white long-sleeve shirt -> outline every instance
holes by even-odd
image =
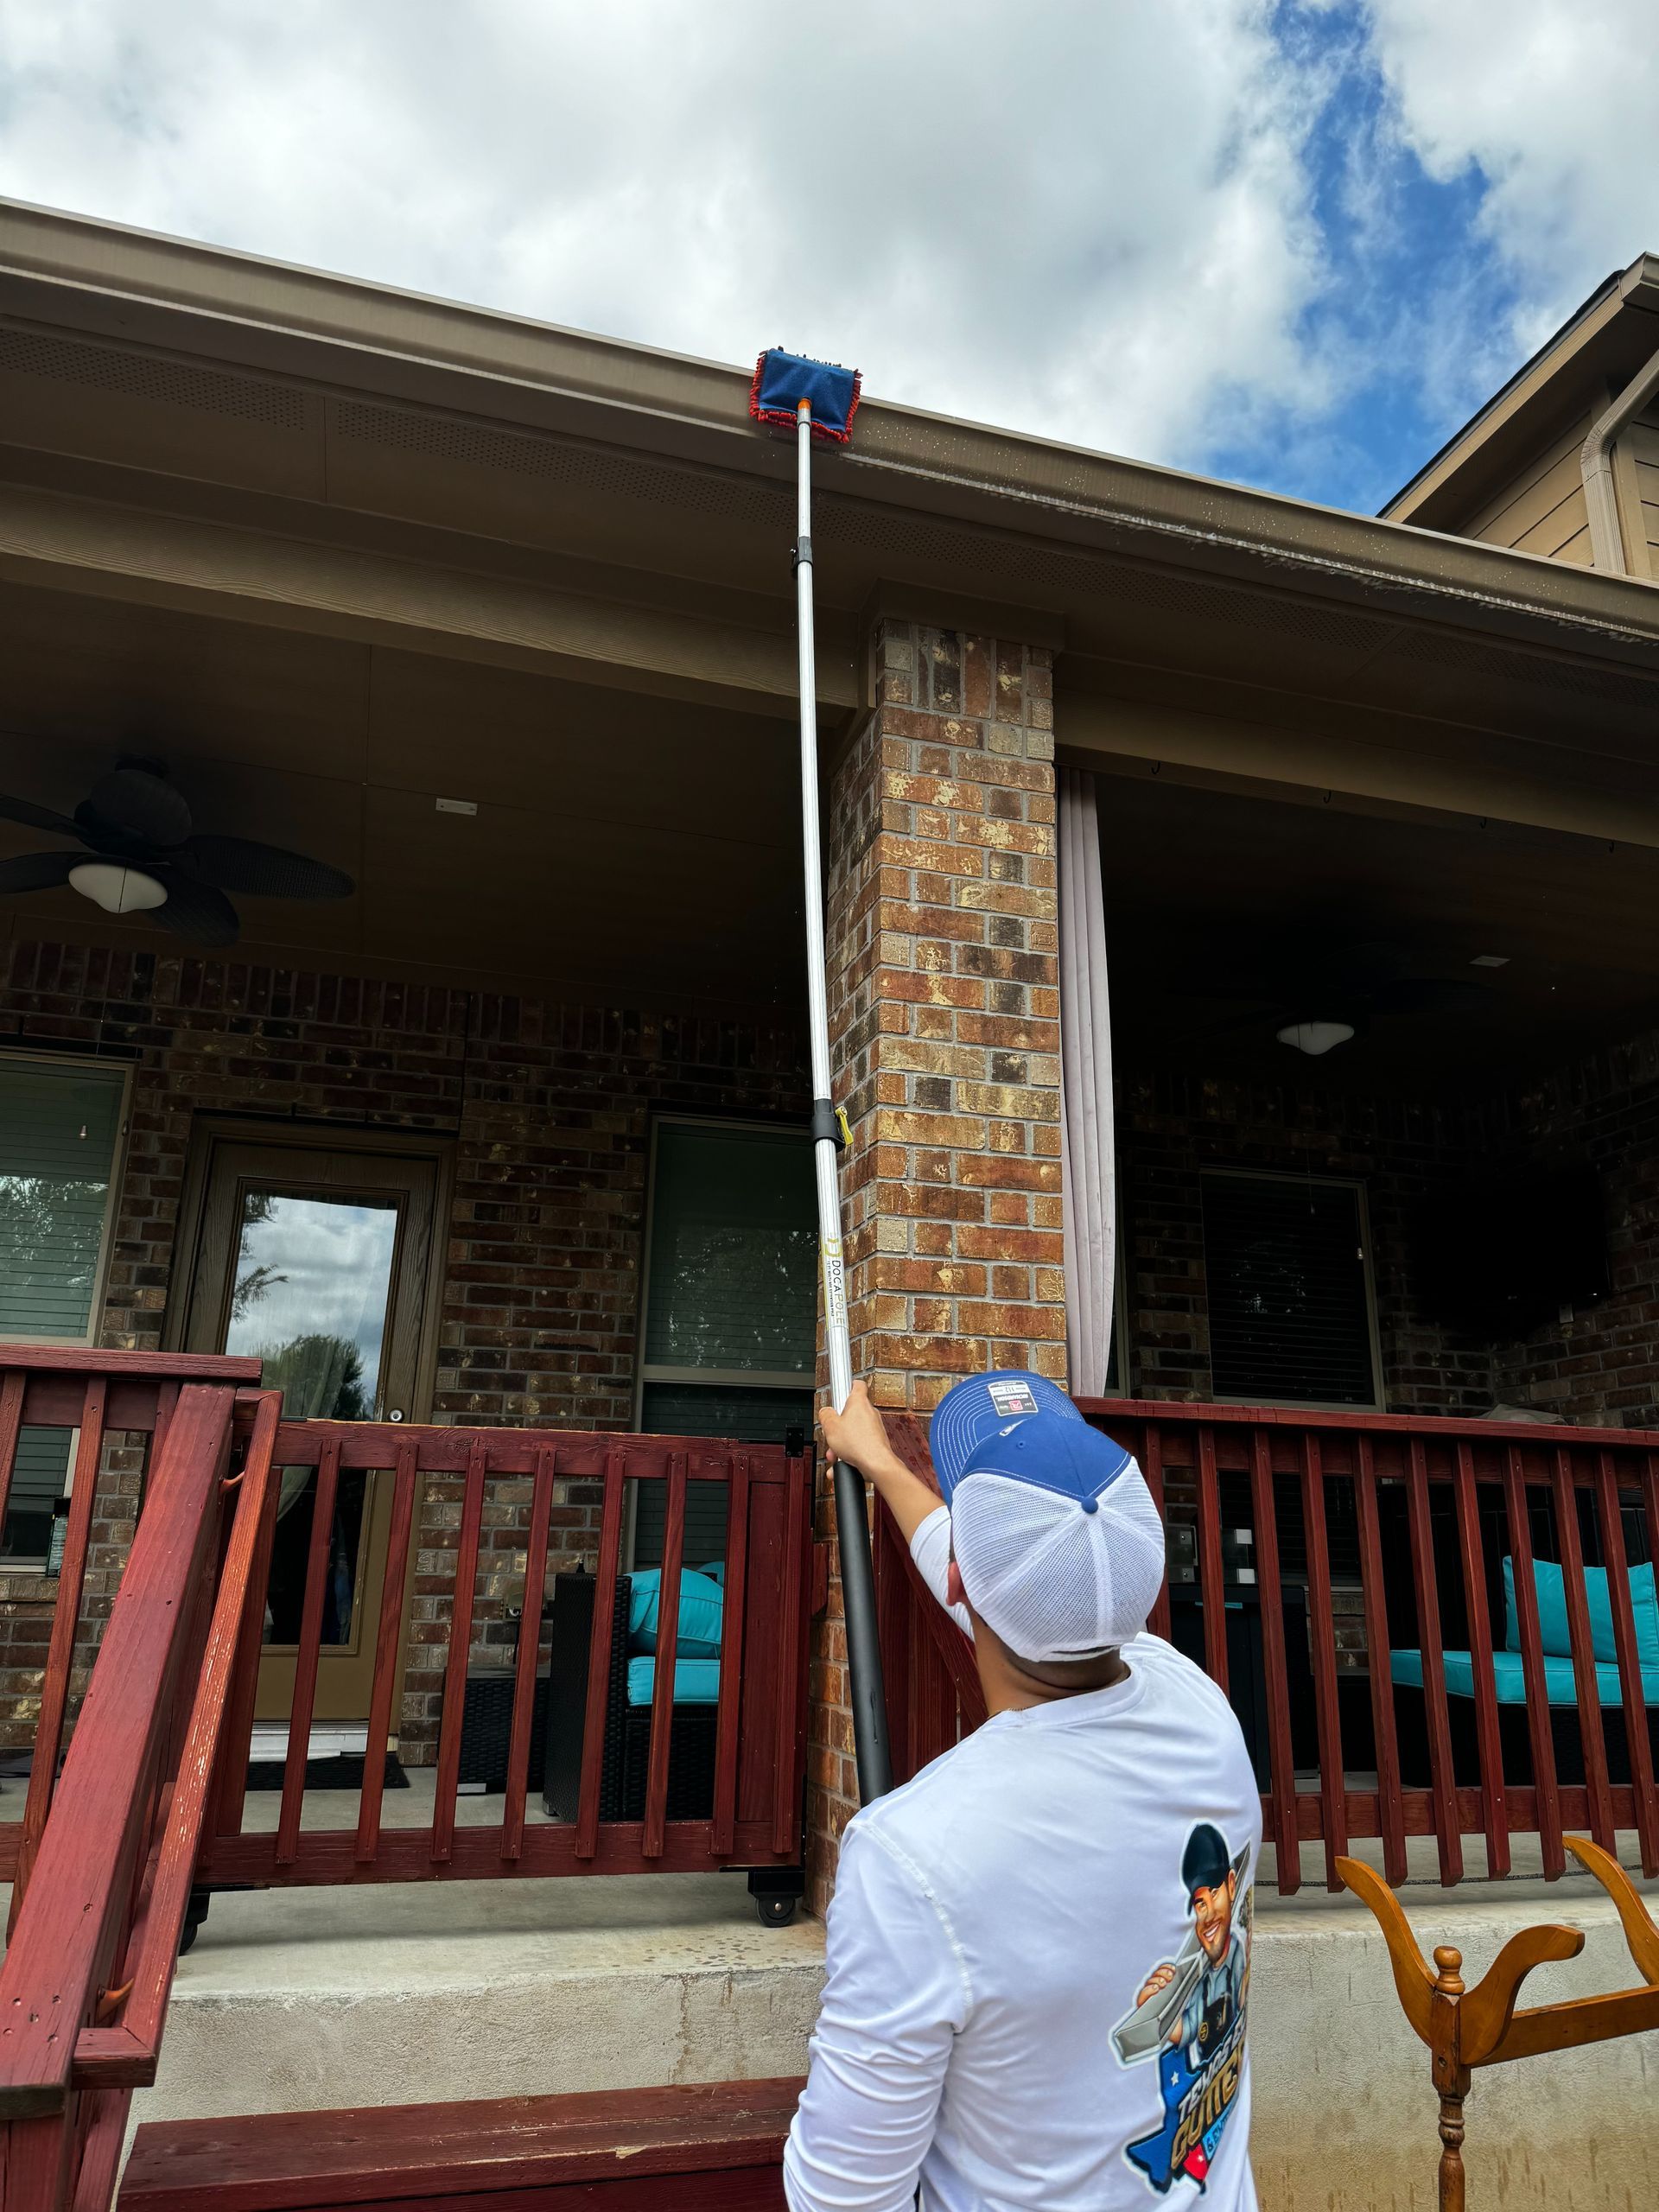
[[[1249,2082],[1245,2040],[1250,1889],[1261,1835],[1259,1797],[1243,1739],[1225,1699],[1203,1673],[1160,1639],[1143,1635],[1124,1648],[1129,1677],[1109,1688],[995,1717],[902,1788],[861,1811],[847,1828],[828,1928],[828,1974],[807,2086],[786,2148],[784,2180],[791,2212],[909,2212],[919,2183],[924,2212],[1138,2212],[1205,2202],[1205,2212],[1251,2212],[1255,2202],[1248,2161]],[[1198,1831],[1238,1870],[1226,1910],[1207,1921],[1213,1953],[1201,1951],[1182,1863]],[[943,1512],[912,1540],[918,1566],[943,1598],[944,1571],[934,1573]],[[1166,1963],[1177,1974],[1141,2009],[1144,1985]]]

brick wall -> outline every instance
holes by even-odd
[[[1517,1344],[1500,1348],[1494,1358],[1494,1389],[1503,1400],[1556,1412],[1576,1422],[1611,1427],[1659,1427],[1659,1033],[1651,1033],[1516,1090],[1502,1103],[1501,1140],[1506,1154],[1530,1159],[1587,1157],[1600,1175],[1610,1264],[1610,1293],[1599,1303],[1560,1315]]]
[[[1499,1403],[1559,1413],[1578,1423],[1620,1427],[1659,1425],[1659,1035],[1650,1035],[1532,1083],[1443,1103],[1351,1097],[1316,1086],[1123,1074],[1117,1084],[1117,1133],[1125,1247],[1123,1281],[1130,1353],[1125,1391],[1147,1397],[1207,1399],[1211,1389],[1198,1178],[1207,1166],[1351,1178],[1365,1185],[1386,1409],[1476,1417]],[[1610,1295],[1510,1344],[1478,1339],[1439,1324],[1424,1312],[1414,1248],[1421,1210],[1484,1170],[1560,1158],[1591,1160],[1601,1178],[1611,1275]]]
[[[1121,1204],[1125,1247],[1122,1286],[1130,1348],[1125,1393],[1154,1398],[1205,1400],[1211,1396],[1199,1182],[1206,1166],[1357,1179],[1365,1186],[1386,1407],[1391,1411],[1478,1414],[1493,1404],[1493,1349],[1426,1319],[1414,1278],[1414,1228],[1419,1211],[1437,1192],[1454,1188],[1486,1154],[1498,1116],[1495,1105],[1356,1098],[1308,1084],[1255,1083],[1125,1073],[1116,1092]]]
[[[1052,669],[1046,650],[887,620],[874,636],[874,711],[833,773],[827,820],[830,992],[836,1093],[854,1126],[842,1175],[854,1365],[881,1405],[925,1413],[963,1372],[1025,1365],[1065,1379],[1058,1130],[1058,992]],[[835,1584],[816,1648],[810,1783],[809,1898],[821,1910],[831,1885],[836,1841],[855,1804],[839,1584]]]
[[[198,1115],[238,1115],[418,1133],[453,1143],[454,1166],[434,1412],[439,1421],[631,1427],[650,1116],[653,1111],[804,1115],[800,1042],[788,1028],[689,1020],[188,957],[27,944],[11,952],[0,1000],[0,1046],[106,1054],[132,1065],[131,1116],[99,1341],[118,1348],[155,1348],[175,1281],[175,1235],[187,1158]],[[416,1760],[435,1743],[448,1615],[446,1560],[455,1543],[461,1487],[431,1484],[419,1541],[403,1738]],[[53,1585],[0,1577],[0,1744],[29,1740]],[[480,1573],[476,1643],[499,1662],[523,1581],[523,1542],[515,1514],[492,1512]],[[130,1538],[139,1476],[132,1456],[111,1459],[100,1491],[86,1616],[97,1632]],[[555,1529],[567,1558],[590,1551],[597,1491],[578,1484],[556,1506]]]

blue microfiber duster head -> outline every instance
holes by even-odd
[[[849,440],[861,393],[861,373],[774,348],[760,355],[751,390],[750,413],[759,422],[794,426],[799,404],[804,397],[810,404],[810,428],[815,437],[844,443]]]

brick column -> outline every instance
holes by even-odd
[[[847,1108],[854,1136],[842,1171],[854,1367],[882,1406],[925,1414],[961,1374],[1021,1365],[1065,1379],[1059,1142],[1059,1050],[1052,659],[1047,650],[883,619],[874,635],[874,712],[832,776],[826,824],[830,1018],[836,1099]],[[816,1657],[810,1779],[810,1902],[821,1910],[832,1885],[836,1843],[855,1804],[839,1590],[834,1580]]]

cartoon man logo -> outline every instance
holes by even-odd
[[[1235,1930],[1234,1916],[1239,1883],[1222,1834],[1213,1825],[1201,1822],[1191,1833],[1183,1855],[1181,1876],[1205,1965],[1166,2040],[1172,2046],[1185,2045],[1188,2065],[1196,2072],[1221,2044],[1242,2010],[1247,1961],[1244,1941]],[[1142,2005],[1176,1978],[1178,1964],[1171,1960],[1156,1967],[1140,1992],[1137,2005]]]
[[[1204,2184],[1236,2094],[1243,2063],[1245,2007],[1248,1990],[1249,1894],[1238,1895],[1249,1854],[1230,1855],[1220,1830],[1201,1821],[1189,1834],[1179,1871],[1193,1929],[1178,1955],[1154,1967],[1141,1986],[1134,2008],[1113,2032],[1119,2056],[1126,2065],[1157,2056],[1165,2113],[1161,2127],[1128,2147],[1127,2156],[1160,2195],[1182,2178]]]

